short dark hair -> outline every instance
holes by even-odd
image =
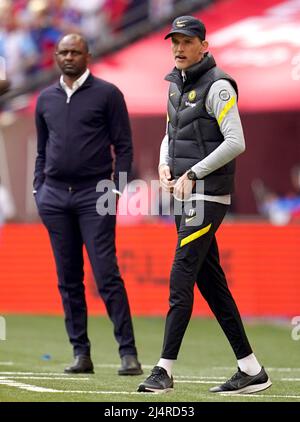
[[[89,46],[87,40],[82,34],[76,33],[69,33],[71,34],[66,34],[61,37],[58,41],[56,45],[56,50],[58,49],[59,45],[66,37],[75,38],[83,44],[84,48],[86,53],[89,53]]]

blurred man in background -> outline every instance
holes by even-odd
[[[172,365],[177,358],[184,334],[192,314],[195,280],[201,293],[208,303],[228,339],[237,359],[238,371],[225,383],[209,390],[216,393],[251,393],[263,390],[269,387],[271,383],[264,369],[257,360],[248,341],[237,307],[228,287],[225,275],[220,264],[218,248],[215,234],[223,219],[229,206],[234,186],[235,157],[244,151],[245,143],[237,106],[237,84],[231,77],[218,68],[212,55],[207,52],[206,29],[202,22],[191,16],[181,16],[174,20],[171,30],[165,38],[171,37],[175,68],[166,78],[170,82],[167,133],[161,144],[159,171],[161,186],[166,190],[174,193],[174,197],[184,204],[184,200],[190,201],[189,213],[183,205],[182,212],[175,217],[178,234],[178,241],[170,279],[170,306],[166,321],[163,348],[161,357],[148,378],[139,385],[138,392],[165,392],[173,389]],[[193,190],[199,180],[204,180],[204,191]],[[198,210],[204,210],[202,219],[197,214]]]
[[[298,164],[291,168],[290,174],[291,178],[292,190],[285,195],[279,194],[271,189],[260,179],[256,179],[252,181],[252,188],[256,202],[258,211],[265,217],[268,218],[271,223],[275,225],[285,225],[291,222],[299,222],[300,216],[300,165]]]
[[[14,12],[12,3],[8,1],[1,1],[0,4],[0,56],[5,59],[5,64],[6,72],[10,79],[12,88],[16,88],[26,83],[26,79],[38,63],[38,55],[33,41],[29,34],[19,25],[19,22]]]
[[[0,180],[0,230],[6,221],[12,219],[15,215],[15,208],[13,200],[10,193],[6,187],[1,183],[1,177]],[[0,233],[0,241],[1,239],[1,231]]]
[[[57,269],[59,289],[64,307],[66,328],[74,351],[75,363],[65,369],[65,373],[93,373],[93,365],[90,353],[90,343],[87,332],[87,308],[85,298],[83,279],[83,244],[85,244],[93,270],[99,293],[104,301],[109,315],[114,325],[114,333],[119,346],[121,361],[120,375],[138,375],[142,373],[141,365],[138,361],[130,310],[126,291],[117,264],[115,244],[115,233],[116,215],[111,214],[99,215],[96,209],[96,203],[101,193],[96,192],[96,186],[99,181],[111,179],[112,173],[112,162],[111,147],[114,147],[116,158],[114,173],[114,180],[118,191],[120,172],[130,172],[132,157],[131,133],[126,105],[122,94],[117,87],[93,76],[87,68],[90,57],[87,42],[81,35],[70,34],[63,37],[57,46],[56,59],[62,74],[60,82],[44,90],[39,96],[36,109],[37,147],[38,153],[36,161],[34,183],[34,192],[39,213],[49,233]]]
[[[0,179],[0,230],[4,223],[8,220],[12,219],[15,215],[15,208],[14,203],[9,191],[7,189],[1,182],[1,177]],[[5,94],[8,90],[10,86],[10,82],[6,80],[0,80],[0,95],[1,95]],[[0,234],[0,241],[1,239],[1,232]]]

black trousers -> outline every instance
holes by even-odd
[[[100,195],[96,192],[95,187],[71,191],[50,186],[44,183],[39,189],[36,195],[36,200],[41,218],[49,233],[56,264],[58,279],[58,285],[61,296],[65,314],[65,323],[70,342],[72,344],[75,356],[81,354],[90,355],[90,343],[87,331],[87,307],[85,297],[83,263],[83,244],[85,245],[93,271],[99,293],[104,301],[108,314],[114,325],[114,334],[119,346],[119,353],[121,357],[127,354],[136,354],[135,341],[129,305],[125,287],[119,271],[116,257],[115,238],[115,231],[116,217],[112,215],[99,216],[96,210],[96,202]]]
[[[220,264],[218,248],[215,234],[226,213],[228,205],[205,201],[200,204],[204,207],[204,220],[196,225],[190,225],[192,221],[191,214],[185,212],[175,217],[178,236],[178,241],[170,279],[170,286],[169,309],[166,320],[163,348],[161,357],[167,359],[177,359],[183,337],[192,313],[195,283],[216,317],[232,347],[237,359],[243,358],[252,353],[236,304],[228,288],[225,275]]]

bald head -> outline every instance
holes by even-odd
[[[72,43],[81,44],[83,47],[85,52],[88,53],[89,53],[89,48],[88,43],[86,39],[83,35],[75,33],[71,33],[64,36],[59,40],[56,46],[56,48],[57,52],[59,48],[61,43]]]

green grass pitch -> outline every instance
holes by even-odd
[[[89,317],[89,335],[92,345],[92,356],[95,367],[95,375],[64,375],[63,368],[72,361],[72,350],[67,340],[62,317],[11,315],[4,316],[6,323],[6,340],[0,340],[0,402],[173,402],[230,402],[234,401],[247,402],[300,401],[300,341],[292,340],[291,333],[293,326],[289,323],[246,321],[246,329],[251,343],[258,358],[268,371],[273,383],[271,388],[263,392],[253,395],[222,396],[209,393],[208,389],[229,377],[236,371],[236,361],[227,341],[215,320],[195,318],[191,320],[183,342],[179,357],[174,369],[175,388],[173,392],[165,394],[141,394],[136,392],[137,385],[148,375],[152,366],[156,364],[160,354],[164,327],[164,318],[133,318],[139,356],[144,368],[144,375],[132,377],[121,377],[116,374],[120,362],[116,343],[113,337],[111,322],[105,317]]]

